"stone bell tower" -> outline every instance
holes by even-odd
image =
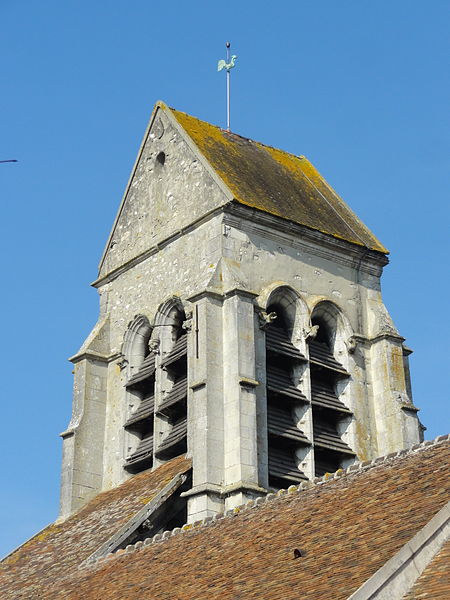
[[[64,434],[61,516],[66,517],[98,493],[186,453],[193,463],[190,474],[171,483],[159,520],[170,526],[210,516],[274,489],[289,486],[348,465],[411,446],[421,440],[421,428],[411,396],[408,365],[408,352],[381,299],[380,279],[387,251],[303,156],[295,156],[215,127],[157,102],[154,110],[94,282],[100,296],[100,316],[92,332],[74,358],[75,376],[72,420]]]

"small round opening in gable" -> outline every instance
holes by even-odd
[[[156,161],[158,165],[164,166],[166,158],[166,157],[165,153],[161,151],[162,152],[159,152],[156,158]]]

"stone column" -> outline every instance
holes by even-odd
[[[268,433],[267,410],[266,368],[266,358],[265,327],[267,324],[262,315],[261,309],[257,309],[254,314],[255,355],[255,377],[259,384],[255,387],[256,400],[257,440],[258,466],[258,482],[262,487],[267,488],[269,484],[268,471]]]
[[[410,388],[404,366],[404,360],[403,337],[390,333],[382,333],[370,340],[371,344],[370,352],[374,410],[377,434],[378,455],[384,455],[414,445],[420,441],[420,428],[417,416],[417,409],[413,404],[408,392]]]
[[[256,379],[254,301],[255,295],[246,291],[235,289],[225,295],[223,310],[223,369],[224,391],[224,482],[225,508],[229,509],[265,492],[260,486],[258,468],[257,398],[256,389],[259,383]]]
[[[167,417],[159,413],[158,410],[164,399],[166,394],[170,391],[172,385],[167,372],[161,365],[164,359],[173,347],[172,332],[172,327],[168,324],[159,328],[159,336],[157,340],[154,344],[155,360],[155,376],[154,399],[155,404],[153,444],[153,469],[155,469],[167,461],[158,458],[156,454],[161,442],[170,432],[171,426]]]
[[[108,361],[109,357],[103,357],[99,354],[92,355],[84,353],[71,359],[74,364],[74,390],[73,409],[71,421],[66,431],[60,434],[63,439],[63,455],[60,508],[60,518],[65,518],[85,504],[90,499],[101,491],[103,475],[103,451],[105,423]]]
[[[212,292],[204,292],[188,299],[193,304],[188,362],[188,454],[192,457],[193,467],[193,488],[184,494],[188,499],[188,522],[199,520],[223,511],[224,503],[221,494],[221,485],[223,480],[224,452],[223,385],[223,353],[222,296]]]

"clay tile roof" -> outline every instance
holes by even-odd
[[[183,459],[176,459],[153,472],[136,476],[116,490],[102,494],[71,519],[47,533],[46,539],[35,538],[9,559],[0,597],[5,600],[21,598],[126,600],[140,597],[161,600],[237,600],[299,600],[345,600],[428,523],[448,501],[450,486],[450,444],[448,438],[430,445],[422,445],[407,453],[351,468],[341,475],[321,480],[313,486],[260,500],[214,520],[192,525],[163,539],[159,536],[116,553],[89,566],[81,565],[82,561],[136,509],[147,485],[153,489],[188,465]],[[441,568],[432,564],[429,568],[439,574]],[[447,579],[445,591],[450,598],[450,587]],[[431,573],[431,586],[436,585]]]
[[[174,109],[169,109],[162,103],[158,103],[162,108],[170,111],[229,189],[238,203],[260,210],[321,232],[387,254],[386,249],[328,184],[311,163],[303,156],[297,156],[229,132]]]
[[[14,599],[33,600],[37,598],[47,599],[47,590],[58,588],[62,578],[69,573],[76,573],[79,565],[93,553],[104,542],[148,502],[177,474],[185,473],[190,467],[190,462],[183,457],[178,457],[153,472],[147,471],[135,476],[120,486],[97,496],[78,512],[63,522],[50,525],[32,538],[5,559],[0,566],[0,596],[1,600]]]
[[[448,600],[450,597],[450,539],[443,546],[440,551],[425,569],[422,573],[409,593],[405,595],[403,600]]]

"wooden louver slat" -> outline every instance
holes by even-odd
[[[331,424],[326,423],[322,422],[318,422],[313,424],[314,440],[314,445],[320,447],[353,456],[356,454],[351,449],[340,437]]]
[[[145,461],[150,460],[153,454],[153,432],[149,432],[142,438],[136,450],[127,458],[126,462],[126,466],[136,465]]]
[[[176,404],[183,401],[187,399],[187,378],[188,377],[184,376],[175,381],[175,382],[163,401],[161,403],[158,409],[158,412],[163,412],[172,407]]]
[[[313,379],[311,385],[311,401],[313,405],[339,412],[345,414],[353,414],[340,400],[329,383],[322,381]]]
[[[306,359],[292,342],[285,326],[284,316],[281,310],[277,322],[268,326],[266,330],[266,378],[267,400],[268,464],[269,486],[274,488],[283,487],[299,483],[306,478],[305,474],[298,469],[295,453],[300,448],[312,444],[297,426],[292,409],[308,402],[306,396],[295,385],[293,379],[294,367]]]
[[[142,399],[136,411],[132,413],[125,424],[125,427],[129,427],[146,419],[152,416],[154,412],[154,394]]]
[[[349,374],[341,364],[336,360],[326,344],[312,339],[309,343],[310,362],[315,365],[331,370],[343,376],[349,376]]]
[[[162,361],[162,366],[166,367],[175,363],[186,356],[187,352],[187,335],[185,334],[180,336],[169,353]]]
[[[154,375],[155,371],[155,356],[153,352],[152,351],[144,360],[137,373],[133,376],[129,380],[126,385],[127,389],[137,386]]]
[[[272,326],[267,329],[266,334],[266,348],[269,353],[273,353],[299,360],[307,360],[296,347],[292,343],[283,329]]]
[[[290,413],[284,410],[268,405],[268,429],[269,435],[271,435],[283,438],[288,443],[291,441],[296,444],[300,443],[301,444],[310,445],[310,442],[306,436],[301,430],[297,428]]]
[[[169,450],[173,450],[180,445],[185,442],[187,435],[187,419],[188,418],[184,417],[174,424],[172,429],[169,434],[162,442],[157,451],[157,455],[166,454]]]
[[[307,478],[305,474],[298,469],[295,461],[292,455],[287,452],[273,448],[270,448],[268,461],[269,465],[269,474],[273,477],[295,483],[299,483]]]
[[[266,374],[267,380],[267,386],[268,390],[288,397],[296,401],[307,402],[306,398],[300,390],[294,386],[292,381],[287,372],[281,369],[268,365]]]

